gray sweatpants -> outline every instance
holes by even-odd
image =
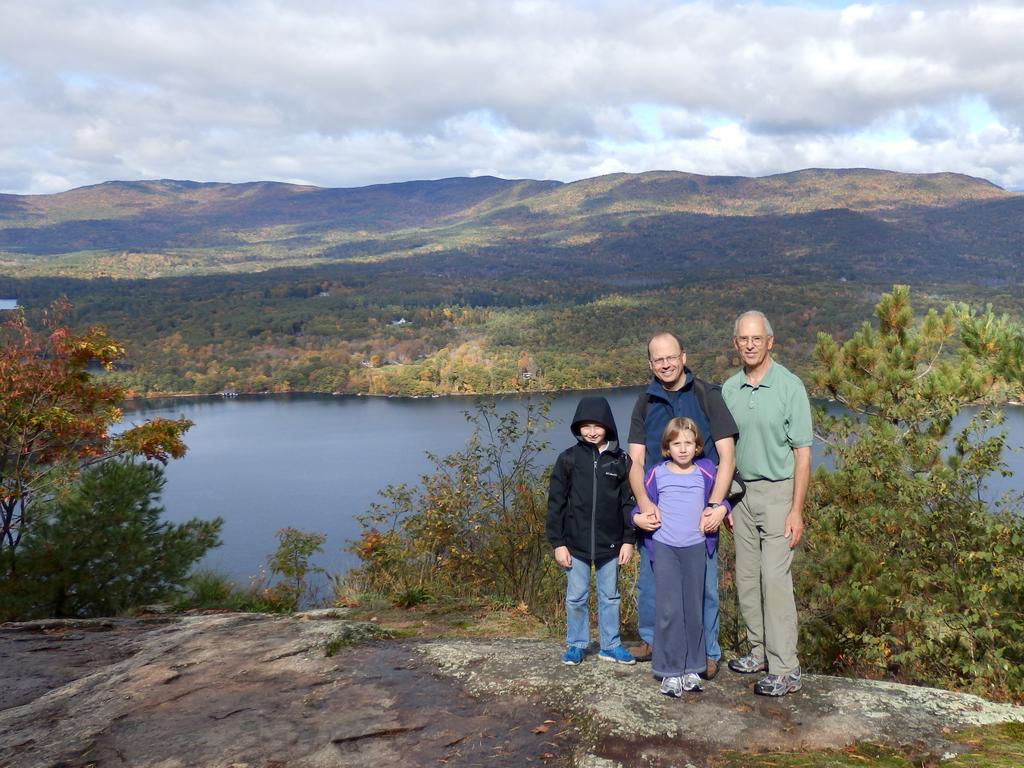
[[[756,658],[768,660],[769,673],[783,675],[795,671],[799,665],[796,651],[798,635],[797,617],[791,572],[793,551],[784,535],[785,520],[792,506],[793,494],[793,479],[779,481],[746,481],[746,494],[734,511],[734,537],[736,548],[736,585],[741,612],[745,624],[750,653]]]
[[[650,539],[654,557],[653,568],[655,580],[655,623],[652,656],[652,673],[658,677],[681,676],[687,673],[703,673],[706,669],[705,646],[703,632],[703,602],[706,550],[704,542],[688,547],[673,547]]]

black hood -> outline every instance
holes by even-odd
[[[606,398],[599,396],[589,396],[581,399],[577,407],[571,428],[573,434],[580,440],[580,424],[588,421],[596,422],[604,426],[607,432],[606,439],[611,443],[618,444],[618,435],[611,408]]]

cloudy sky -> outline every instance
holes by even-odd
[[[855,4],[829,1],[486,0],[0,0],[0,192],[49,193],[112,179],[168,178],[235,182],[264,179],[337,186],[468,175],[571,180],[612,172],[672,169],[708,174],[764,175],[809,167],[870,167],[919,172],[950,170],[984,177],[1009,188],[1024,189],[1024,0],[995,2],[893,1]]]

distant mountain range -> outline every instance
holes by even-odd
[[[648,374],[642,343],[654,329],[681,331],[698,370],[719,381],[738,364],[727,351],[731,317],[741,309],[764,308],[784,342],[775,348],[787,365],[807,375],[818,331],[846,336],[869,317],[880,293],[898,282],[912,284],[918,312],[959,300],[1019,315],[1024,311],[1024,197],[983,180],[950,173],[920,175],[861,169],[810,170],[762,178],[712,177],[673,172],[610,175],[573,182],[462,178],[333,189],[264,182],[232,184],[167,181],[110,182],[50,196],[0,196],[0,297],[16,299],[34,321],[57,296],[71,299],[76,326],[104,325],[132,351],[118,376],[136,391],[154,393],[305,390],[415,395],[599,387],[641,383]]]
[[[408,267],[456,275],[473,272],[493,277],[507,271],[541,270],[549,276],[587,275],[599,265],[607,279],[627,281],[652,270],[689,269],[701,274],[742,270],[830,278],[904,279],[925,270],[931,280],[1016,281],[1024,250],[1024,197],[983,180],[953,173],[909,174],[867,169],[806,170],[760,178],[716,177],[666,171],[602,176],[571,183],[474,177],[332,189],[267,182],[230,184],[167,180],[105,183],[51,195],[0,195],[0,274],[22,277],[39,275],[141,277],[260,271],[275,267],[412,259]]]

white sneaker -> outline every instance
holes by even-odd
[[[676,697],[681,697],[683,689],[683,679],[678,676],[664,677],[660,689],[661,694]]]
[[[702,692],[704,689],[701,683],[700,677],[695,673],[688,673],[682,678],[681,687],[683,691],[690,692]]]

